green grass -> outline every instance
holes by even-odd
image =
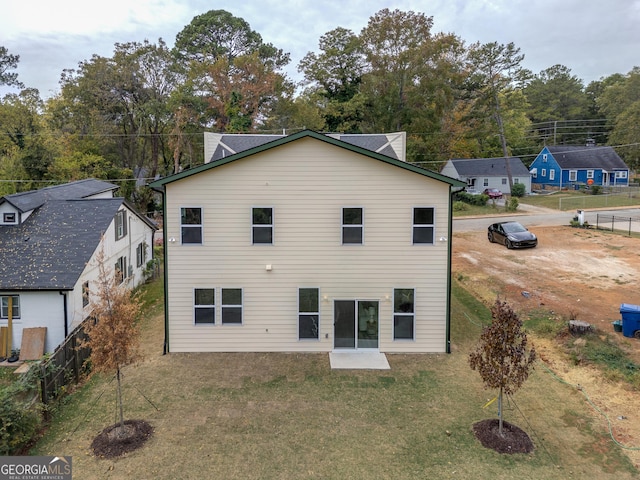
[[[593,195],[577,191],[564,191],[558,193],[543,195],[529,195],[519,199],[520,203],[560,210],[564,211],[585,208],[601,208],[640,205],[640,198],[637,193],[613,195]]]
[[[90,452],[91,441],[103,428],[115,422],[115,389],[110,377],[98,376],[67,398],[45,436],[29,452],[33,455],[73,455],[74,478],[146,478],[161,479],[212,478],[237,479],[461,479],[510,479],[514,477],[544,479],[588,478],[625,480],[637,477],[637,470],[614,443],[581,395],[539,367],[506,407],[505,419],[529,432],[537,448],[531,455],[500,455],[481,446],[470,431],[474,422],[496,416],[495,406],[482,408],[496,393],[484,390],[478,374],[468,367],[467,355],[491,317],[488,309],[454,281],[452,305],[452,354],[388,355],[391,371],[331,371],[326,354],[161,354],[157,339],[163,326],[160,314],[145,320],[148,359],[124,370],[125,417],[145,419],[155,427],[154,435],[143,448],[117,460],[97,459]]]

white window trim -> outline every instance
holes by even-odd
[[[306,287],[299,287],[297,291],[297,300],[298,304],[297,306],[298,316],[297,320],[298,326],[298,341],[303,342],[318,342],[320,339],[320,322],[321,318],[320,314],[321,304],[321,291],[319,287],[311,286]],[[300,315],[316,315],[318,318],[318,325],[317,327],[318,331],[317,338],[300,338]],[[305,289],[312,289],[317,290],[318,294],[318,308],[317,312],[300,312],[300,290]]]
[[[253,205],[250,210],[250,219],[251,227],[250,236],[252,245],[259,245],[266,246],[275,244],[275,207],[267,205]],[[271,209],[271,224],[253,224],[253,209]],[[263,228],[271,227],[271,243],[256,243],[254,240],[254,227]]]
[[[357,206],[343,206],[341,209],[341,228],[340,232],[341,238],[341,244],[347,246],[357,246],[365,244],[365,228],[364,224],[365,220],[365,210],[363,206]],[[345,209],[356,209],[356,208],[361,210],[362,220],[362,224],[344,224],[344,213]],[[344,243],[344,227],[349,228],[361,228],[361,236],[362,240],[361,243]]]
[[[8,320],[8,309],[6,315],[3,315],[2,310],[2,299],[10,297],[17,298],[18,302],[17,301],[18,316],[12,316],[12,320],[21,320],[22,308],[20,302],[20,295],[16,294],[2,294],[0,297],[0,320]],[[16,304],[12,302],[12,308],[16,308]]]
[[[589,179],[593,179],[594,177],[594,170],[587,170],[586,174],[586,178]]]
[[[395,342],[416,342],[416,287],[394,287],[392,295],[392,340]],[[395,290],[413,290],[413,312],[411,313],[396,312],[395,303]],[[399,339],[395,338],[395,316],[412,317],[413,325],[413,338],[410,339],[406,338],[401,338]]]
[[[549,172],[549,179],[550,181],[554,181],[555,179],[555,169],[550,169]]]
[[[179,226],[180,244],[187,246],[193,246],[204,245],[205,241],[204,236],[204,209],[202,206],[192,205],[183,205],[179,207]],[[182,243],[182,227],[192,228],[199,227],[201,232],[201,243]],[[199,224],[182,224],[182,209],[200,209],[201,223]]]
[[[411,222],[412,226],[411,231],[411,245],[427,245],[431,246],[436,244],[436,219],[437,217],[436,212],[436,208],[433,206],[414,206],[411,210]],[[414,239],[414,233],[416,228],[426,228],[430,226],[433,230],[433,241],[430,243],[415,243],[413,239]],[[429,209],[433,210],[433,224],[415,224],[414,222],[416,209]]]
[[[542,177],[546,177],[547,176],[547,172],[546,168],[542,168],[541,171],[541,175]]]
[[[220,326],[240,326],[244,325],[244,292],[243,288],[239,287],[220,287]],[[241,322],[239,323],[225,323],[223,319],[224,311],[224,307],[229,307],[240,308]],[[241,300],[241,304],[223,304],[223,290],[240,290]]]
[[[203,286],[201,287],[193,287],[192,301],[193,309],[192,316],[193,314],[192,322],[193,326],[200,327],[214,327],[218,325],[218,314],[217,309],[215,304],[216,300],[216,288],[208,286]],[[196,323],[196,308],[213,308],[213,323]],[[196,290],[213,290],[213,299],[214,303],[212,305],[206,304],[196,304]]]
[[[578,171],[576,170],[569,170],[568,179],[569,182],[573,182],[577,181],[577,177]]]

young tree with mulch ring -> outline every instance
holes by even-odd
[[[96,299],[92,304],[92,317],[94,321],[88,321],[85,330],[89,338],[83,345],[91,349],[90,358],[92,372],[115,373],[117,384],[117,406],[119,414],[119,423],[105,429],[94,441],[94,452],[100,455],[105,452],[117,452],[121,454],[139,447],[151,433],[152,429],[145,421],[124,421],[121,373],[123,367],[137,360],[140,334],[137,324],[142,305],[137,295],[132,293],[123,280],[124,272],[106,267],[104,249],[96,255],[98,267],[98,277],[95,291],[91,291],[92,297]],[[141,440],[138,430],[145,432]]]
[[[472,369],[478,371],[484,383],[485,388],[498,389],[498,409],[499,425],[498,430],[499,436],[504,437],[503,418],[503,394],[511,395],[521,387],[528,377],[536,358],[536,353],[533,346],[529,347],[526,333],[522,330],[522,322],[517,315],[506,302],[496,301],[491,310],[493,320],[491,325],[484,327],[480,340],[475,350],[469,354],[469,362]]]

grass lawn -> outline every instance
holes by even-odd
[[[520,198],[518,202],[522,203],[565,211],[569,210],[593,208],[612,208],[624,206],[631,206],[640,205],[640,196],[635,189],[631,190],[627,193],[612,195],[595,195],[587,194],[577,191],[567,191],[546,195],[530,195]]]
[[[487,309],[456,284],[453,291],[452,354],[388,355],[391,371],[331,371],[327,354],[162,354],[163,321],[158,304],[148,303],[149,316],[143,323],[144,361],[124,369],[125,418],[147,420],[156,428],[153,436],[143,448],[113,461],[95,458],[90,451],[91,441],[103,428],[116,422],[115,385],[111,378],[97,376],[66,399],[45,436],[30,450],[31,455],[73,455],[74,479],[148,479],[394,479],[554,479],[583,478],[624,480],[638,477],[636,469],[608,435],[605,421],[590,408],[579,391],[561,382],[540,365],[507,407],[505,419],[528,432],[537,448],[531,455],[500,455],[481,446],[471,431],[473,422],[496,416],[496,404],[483,408],[496,392],[484,391],[478,373],[470,370],[467,361],[468,353],[479,337],[482,323],[491,319]]]

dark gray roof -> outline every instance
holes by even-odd
[[[459,175],[464,177],[475,176],[503,176],[507,175],[505,157],[499,157],[497,158],[465,159],[452,159],[451,161],[455,167]],[[530,172],[518,157],[510,157],[508,158],[512,176],[529,176]]]
[[[123,197],[109,199],[65,200],[49,200],[29,217],[23,224],[15,226],[0,226],[0,290],[67,290],[72,289],[99,244],[102,234],[107,230],[120,206],[124,203]]]
[[[219,142],[214,151],[212,157],[207,161],[214,161],[226,158],[236,153],[242,152],[260,146],[265,145],[270,142],[287,137],[287,135],[237,134],[232,134],[228,135],[222,135]],[[346,143],[353,145],[372,151],[377,152],[395,159],[400,159],[392,147],[388,145],[389,141],[385,134],[327,134]]]
[[[53,200],[57,200],[80,199],[106,192],[115,190],[119,188],[118,186],[104,181],[93,179],[85,179],[77,181],[55,186],[46,187],[42,189],[8,195],[0,199],[6,201],[14,206],[21,212],[26,212],[42,206],[46,201]]]
[[[612,147],[608,146],[548,146],[547,148],[562,169],[602,169],[606,171],[619,170],[628,170],[628,166],[624,162],[618,155]]]

